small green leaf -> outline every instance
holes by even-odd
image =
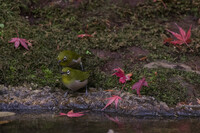
[[[91,52],[87,50],[86,53],[87,55],[91,55]]]

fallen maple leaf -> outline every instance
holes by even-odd
[[[59,116],[66,116],[68,114],[64,113],[59,113]]]
[[[190,27],[187,33],[186,35],[186,33],[181,27],[176,24],[177,28],[178,27],[180,34],[179,34],[167,29],[167,31],[171,33],[171,34],[177,38],[177,40],[171,41],[169,42],[175,45],[177,44],[181,45],[184,44],[188,45],[188,43],[192,41],[190,40],[191,34],[191,30],[192,24]]]
[[[32,44],[30,42],[25,39],[16,37],[16,38],[12,38],[11,41],[9,41],[9,43],[14,43],[15,48],[18,48],[20,44],[24,47],[25,49],[30,50],[28,49],[28,45],[31,46]],[[29,44],[27,45],[27,44]]]
[[[104,110],[106,108],[115,101],[115,106],[117,110],[118,101],[121,100],[122,100],[122,98],[118,96],[114,95],[113,96],[109,98],[105,98],[109,100],[105,107],[101,110]]]
[[[140,96],[140,91],[142,87],[143,86],[149,87],[148,86],[148,84],[146,80],[145,82],[145,78],[142,78],[142,79],[135,83],[132,87],[132,89],[136,89],[137,91],[137,93],[140,97],[141,95]]]
[[[138,60],[143,61],[147,59],[147,57],[145,56],[141,58]]]
[[[65,113],[61,113],[58,115],[62,116],[75,117],[80,117],[86,114],[83,114],[83,112],[80,112],[74,113],[72,109],[71,112],[70,110],[67,114]]]
[[[117,68],[113,70],[116,71],[114,74],[111,75],[117,75],[115,76],[120,77],[119,82],[120,83],[124,83],[132,79],[130,78],[132,75],[132,73],[126,74],[126,76],[124,72],[121,68]]]
[[[76,37],[80,38],[87,37],[92,37],[92,35],[86,34],[81,34]]]

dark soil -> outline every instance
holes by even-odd
[[[118,51],[114,52],[104,50],[96,49],[92,49],[91,52],[96,56],[105,61],[105,63],[102,67],[101,70],[105,72],[107,74],[111,74],[113,73],[113,69],[120,67],[120,68],[124,68],[126,65],[128,69],[133,69],[134,65],[137,64],[141,64],[145,62],[145,60],[149,53],[147,50],[144,50],[138,47],[132,46],[134,47],[123,48]]]

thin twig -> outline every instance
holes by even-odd
[[[19,38],[18,30],[16,30],[17,36]]]
[[[161,1],[165,8],[167,8],[165,2],[164,4],[163,0],[161,0]]]

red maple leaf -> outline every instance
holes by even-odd
[[[121,68],[117,68],[113,70],[116,71],[114,74],[111,75],[117,75],[115,76],[120,77],[119,82],[120,83],[124,83],[132,79],[130,78],[132,75],[132,73],[126,74],[126,76],[124,72]]]
[[[92,35],[86,34],[81,34],[76,37],[80,38],[87,37],[92,37]]]
[[[179,34],[167,29],[167,31],[168,31],[174,36],[178,39],[177,40],[171,41],[169,42],[175,45],[177,44],[182,45],[182,44],[186,44],[186,45],[192,41],[190,40],[191,34],[191,30],[192,24],[190,27],[187,33],[186,35],[186,33],[181,27],[176,24],[177,28],[178,27],[180,34]]]
[[[83,112],[80,112],[74,113],[72,109],[71,112],[70,110],[67,114],[65,113],[61,113],[58,115],[62,116],[75,117],[80,117],[86,114],[83,114]]]
[[[142,79],[135,83],[132,87],[132,89],[136,89],[137,90],[137,94],[140,96],[141,96],[140,93],[141,88],[142,90],[142,86],[144,86],[148,87],[148,84],[146,80],[145,82],[145,78],[142,78]]]
[[[117,107],[119,99],[122,100],[122,98],[118,96],[114,95],[113,96],[109,98],[105,98],[109,100],[105,107],[101,110],[104,110],[106,108],[115,101],[115,106],[117,110]]]
[[[18,48],[20,44],[26,49],[29,50],[28,47],[29,44],[31,47],[31,43],[25,39],[16,37],[17,38],[12,38],[10,42],[9,40],[9,43],[14,43],[15,48]],[[28,45],[27,46],[27,44],[28,44]]]

